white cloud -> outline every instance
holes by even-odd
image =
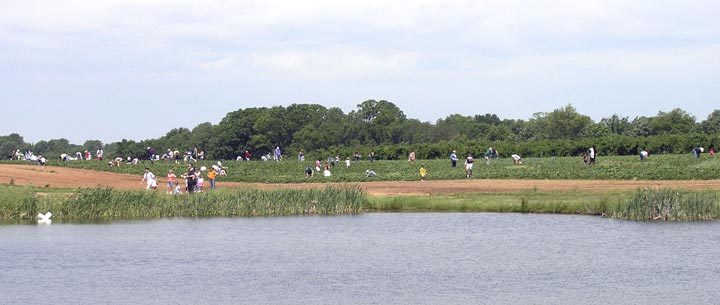
[[[200,63],[199,67],[206,71],[214,73],[228,73],[236,75],[246,74],[251,71],[250,77],[259,78],[326,81],[354,79],[371,77],[377,79],[396,77],[407,73],[415,69],[420,57],[412,52],[403,52],[371,53],[366,51],[340,48],[328,50],[305,50],[254,52],[241,55],[237,54],[225,56],[219,59]]]

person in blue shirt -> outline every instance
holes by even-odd
[[[452,163],[452,166],[453,168],[456,167],[457,162],[458,158],[454,149],[450,155],[450,159]]]

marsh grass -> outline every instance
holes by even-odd
[[[638,189],[633,196],[625,201],[622,206],[615,210],[611,211],[611,216],[616,218],[634,220],[657,220],[680,221],[707,220],[715,220],[720,218],[720,205],[716,192],[706,191],[689,191],[669,189]]]
[[[629,220],[641,220],[691,221],[720,219],[720,205],[717,192],[711,191],[687,191],[667,189],[640,189],[636,191],[591,192],[568,191],[564,192],[539,192],[534,190],[512,193],[484,193],[449,195],[417,196],[386,196],[371,198],[367,209],[381,211],[426,211],[540,213],[594,215]]]
[[[159,192],[135,191],[122,191],[104,188],[77,189],[62,193],[41,193],[37,189],[21,187],[4,187],[0,193],[0,219],[32,219],[39,212],[52,211],[54,219],[71,220],[114,219],[134,219],[168,217],[217,217],[240,216],[264,216],[314,214],[354,214],[361,213],[367,199],[363,191],[357,186],[329,186],[324,189],[294,190],[287,189],[267,190],[251,189],[225,190],[187,195],[174,196]]]
[[[379,211],[391,210],[398,211],[430,211],[453,212],[499,212],[522,213],[544,213],[602,215],[610,208],[614,208],[620,200],[629,196],[629,192],[589,192],[567,191],[542,192],[535,190],[528,190],[520,192],[496,193],[473,193],[449,195],[401,196],[379,196],[370,198],[368,209]]]

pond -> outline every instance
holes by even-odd
[[[675,223],[633,222],[585,216],[469,213],[369,213],[356,216],[323,216],[248,218],[175,219],[117,222],[98,224],[0,225],[0,293],[5,304],[396,304],[716,304],[720,295],[720,222]]]

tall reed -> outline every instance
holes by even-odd
[[[703,220],[712,220],[720,218],[720,205],[716,192],[696,192],[668,189],[638,189],[634,195],[615,209],[609,211],[609,216],[620,219],[639,220],[659,220],[680,221]]]
[[[224,190],[186,195],[174,196],[159,192],[135,191],[122,191],[104,188],[77,189],[69,193],[40,196],[32,190],[19,188],[10,188],[10,192],[0,192],[0,219],[32,219],[39,212],[52,211],[54,219],[73,220],[96,219],[124,219],[170,217],[201,217],[254,216],[315,214],[360,214],[367,200],[365,194],[359,186],[329,186],[324,189],[293,190],[289,189],[266,190],[252,189]]]

